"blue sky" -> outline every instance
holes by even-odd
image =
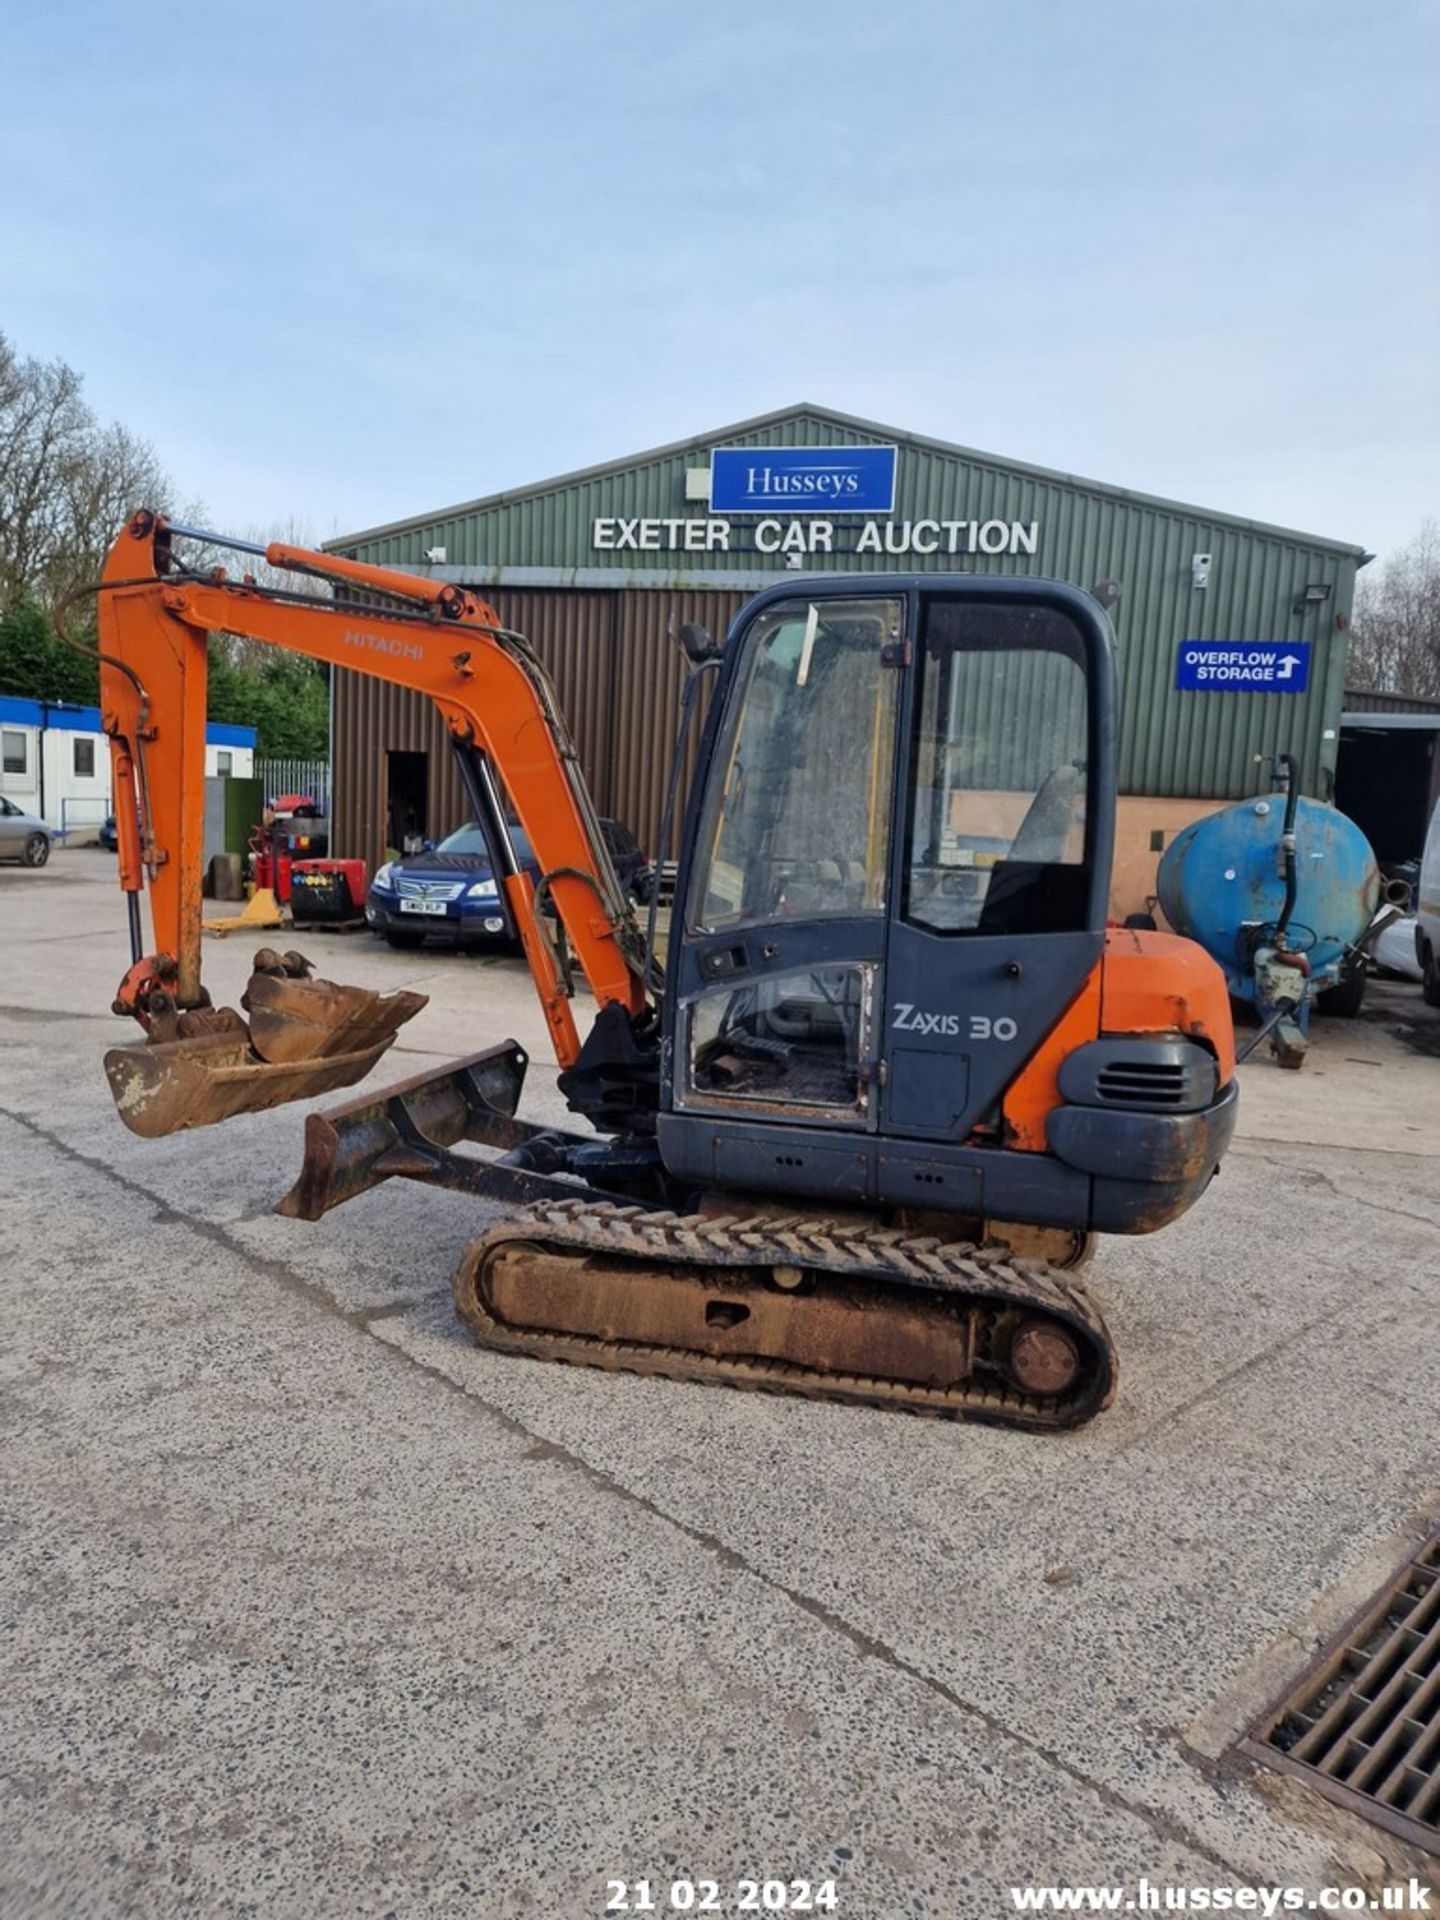
[[[319,538],[542,478],[804,399],[1044,465],[1366,544],[1384,553],[1440,511],[1440,14],[1431,0],[1214,0],[1205,8],[1142,0],[684,6],[637,0],[490,5],[481,0],[323,0],[151,10],[53,0],[9,15],[0,56],[0,326],[22,352],[63,356],[85,374],[91,403],[152,440],[182,496],[232,528],[300,521]]]

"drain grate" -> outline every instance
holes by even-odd
[[[1244,1746],[1253,1758],[1303,1777],[1321,1793],[1430,1852],[1440,1853],[1440,1537],[1438,1533],[1401,1569],[1313,1663],[1287,1697],[1264,1717]]]

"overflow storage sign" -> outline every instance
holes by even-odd
[[[1303,693],[1308,685],[1312,642],[1227,642],[1186,640],[1179,643],[1175,685],[1178,690],[1283,693]]]

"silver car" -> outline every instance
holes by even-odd
[[[0,859],[18,859],[28,866],[39,868],[48,861],[51,845],[51,831],[43,820],[19,807],[15,802],[0,793]]]

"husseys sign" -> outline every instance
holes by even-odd
[[[897,450],[894,446],[862,445],[845,447],[715,448],[711,454],[710,505],[713,513],[772,513],[778,511],[891,514],[894,505]]]
[[[862,445],[843,447],[728,447],[711,451],[708,514],[668,517],[597,517],[592,524],[592,549],[599,552],[777,555],[788,559],[818,555],[937,556],[1036,554],[1038,522],[994,519],[894,519],[897,450],[894,446]]]

